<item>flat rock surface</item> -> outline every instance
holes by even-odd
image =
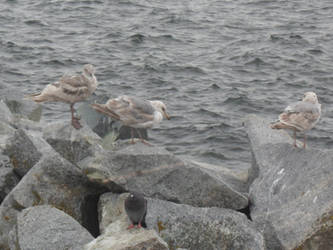
[[[83,122],[81,122],[83,126],[81,129],[77,130],[69,123],[54,123],[50,124],[44,128],[43,133],[43,137],[54,149],[56,151],[66,159],[74,164],[86,157],[93,155],[94,146],[102,142],[101,138],[96,134]]]
[[[84,173],[93,181],[107,185],[112,189],[112,185],[127,190],[139,191],[143,193],[147,196],[201,207],[208,207],[213,206],[237,209],[242,209],[248,205],[248,197],[235,189],[234,184],[230,185],[227,183],[228,178],[224,178],[223,171],[220,172],[216,169],[212,170],[202,166],[184,161],[178,158],[163,148],[152,146],[148,146],[140,142],[133,145],[126,142],[115,146],[114,150],[97,153],[92,157],[88,157],[77,164],[82,168]]]
[[[115,221],[106,228],[106,232],[85,246],[84,250],[147,250],[169,250],[168,246],[159,236],[154,230],[136,229],[126,230],[127,224],[123,221]]]
[[[216,249],[245,250],[254,249],[258,250],[265,249],[263,236],[255,229],[254,224],[249,221],[244,214],[232,210],[219,208],[199,208],[155,199],[147,198],[148,202],[148,206],[146,218],[146,222],[148,230],[153,229],[168,243],[170,249],[182,248],[189,249]],[[108,223],[125,223],[125,226],[130,224],[123,207],[124,200],[128,194],[123,194],[119,195],[111,193],[107,193],[101,196],[99,212],[101,212],[100,216],[102,225],[107,228]]]
[[[87,243],[95,239],[94,237],[73,218],[62,211],[47,205],[36,206],[25,209],[20,212],[17,217],[17,225],[14,230],[14,242],[11,242],[11,246],[15,247],[21,250],[31,250],[44,249],[50,250],[71,249],[75,248],[80,249]]]
[[[284,132],[271,129],[268,121],[256,116],[249,116],[246,122],[245,127],[249,137],[253,154],[253,167],[258,169],[258,177],[250,187],[251,211],[251,217],[264,234],[268,249],[333,249],[333,174],[332,170],[333,152],[309,148],[296,148],[292,146],[292,139]]]

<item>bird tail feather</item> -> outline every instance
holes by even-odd
[[[280,122],[274,122],[276,123],[272,123],[271,126],[272,129],[285,129],[290,128],[288,126]]]
[[[92,108],[101,113],[107,115],[116,120],[120,120],[120,119],[119,115],[115,113],[115,112],[111,110],[104,106],[106,105],[102,104],[99,104],[95,103],[97,104],[91,104]]]
[[[27,95],[24,96],[24,99],[27,99],[32,100],[38,103],[41,102],[46,101],[45,95],[44,97],[41,93],[42,92],[37,92],[39,93],[35,93]]]

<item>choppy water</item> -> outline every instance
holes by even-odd
[[[274,120],[287,103],[298,99],[308,90],[316,91],[323,106],[323,117],[318,125],[309,134],[309,146],[328,149],[332,148],[333,116],[332,112],[333,76],[333,0],[287,0],[260,1],[242,0],[237,1],[217,0],[112,0],[81,1],[77,0],[57,0],[47,1],[10,0],[0,3],[0,88],[27,93],[40,90],[47,84],[57,79],[64,73],[80,71],[83,64],[92,62],[97,68],[96,75],[100,83],[97,94],[108,93],[112,98],[123,93],[149,99],[162,99],[167,105],[173,120],[163,122],[161,126],[149,133],[153,143],[165,146],[179,155],[188,155],[205,162],[218,163],[239,168],[247,166],[250,161],[249,143],[242,127],[243,117],[249,113],[256,113]],[[45,120],[69,119],[68,106],[63,104],[46,104],[43,115]]]

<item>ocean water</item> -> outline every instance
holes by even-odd
[[[96,65],[96,75],[100,85],[95,94],[107,94],[111,97],[125,94],[147,99],[159,99],[165,102],[172,117],[171,121],[164,121],[160,126],[149,133],[151,143],[163,146],[180,156],[188,156],[200,161],[228,166],[232,168],[247,168],[251,160],[250,147],[242,123],[247,114],[254,113],[274,121],[288,103],[296,101],[307,91],[316,91],[323,108],[322,118],[315,128],[309,132],[309,146],[324,149],[332,149],[333,116],[332,112],[333,90],[333,0],[276,0],[272,1],[256,0],[185,0],[181,1],[171,0],[97,0],[93,1],[65,0],[35,1],[21,0],[6,0],[0,4],[0,92],[10,90],[25,94],[41,90],[45,85],[56,80],[65,73],[79,72],[85,63]],[[69,120],[69,106],[61,103],[44,104],[43,119],[49,122],[63,119]]]

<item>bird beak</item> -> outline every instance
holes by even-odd
[[[166,119],[170,120],[170,116],[165,112],[164,111],[164,115]]]

